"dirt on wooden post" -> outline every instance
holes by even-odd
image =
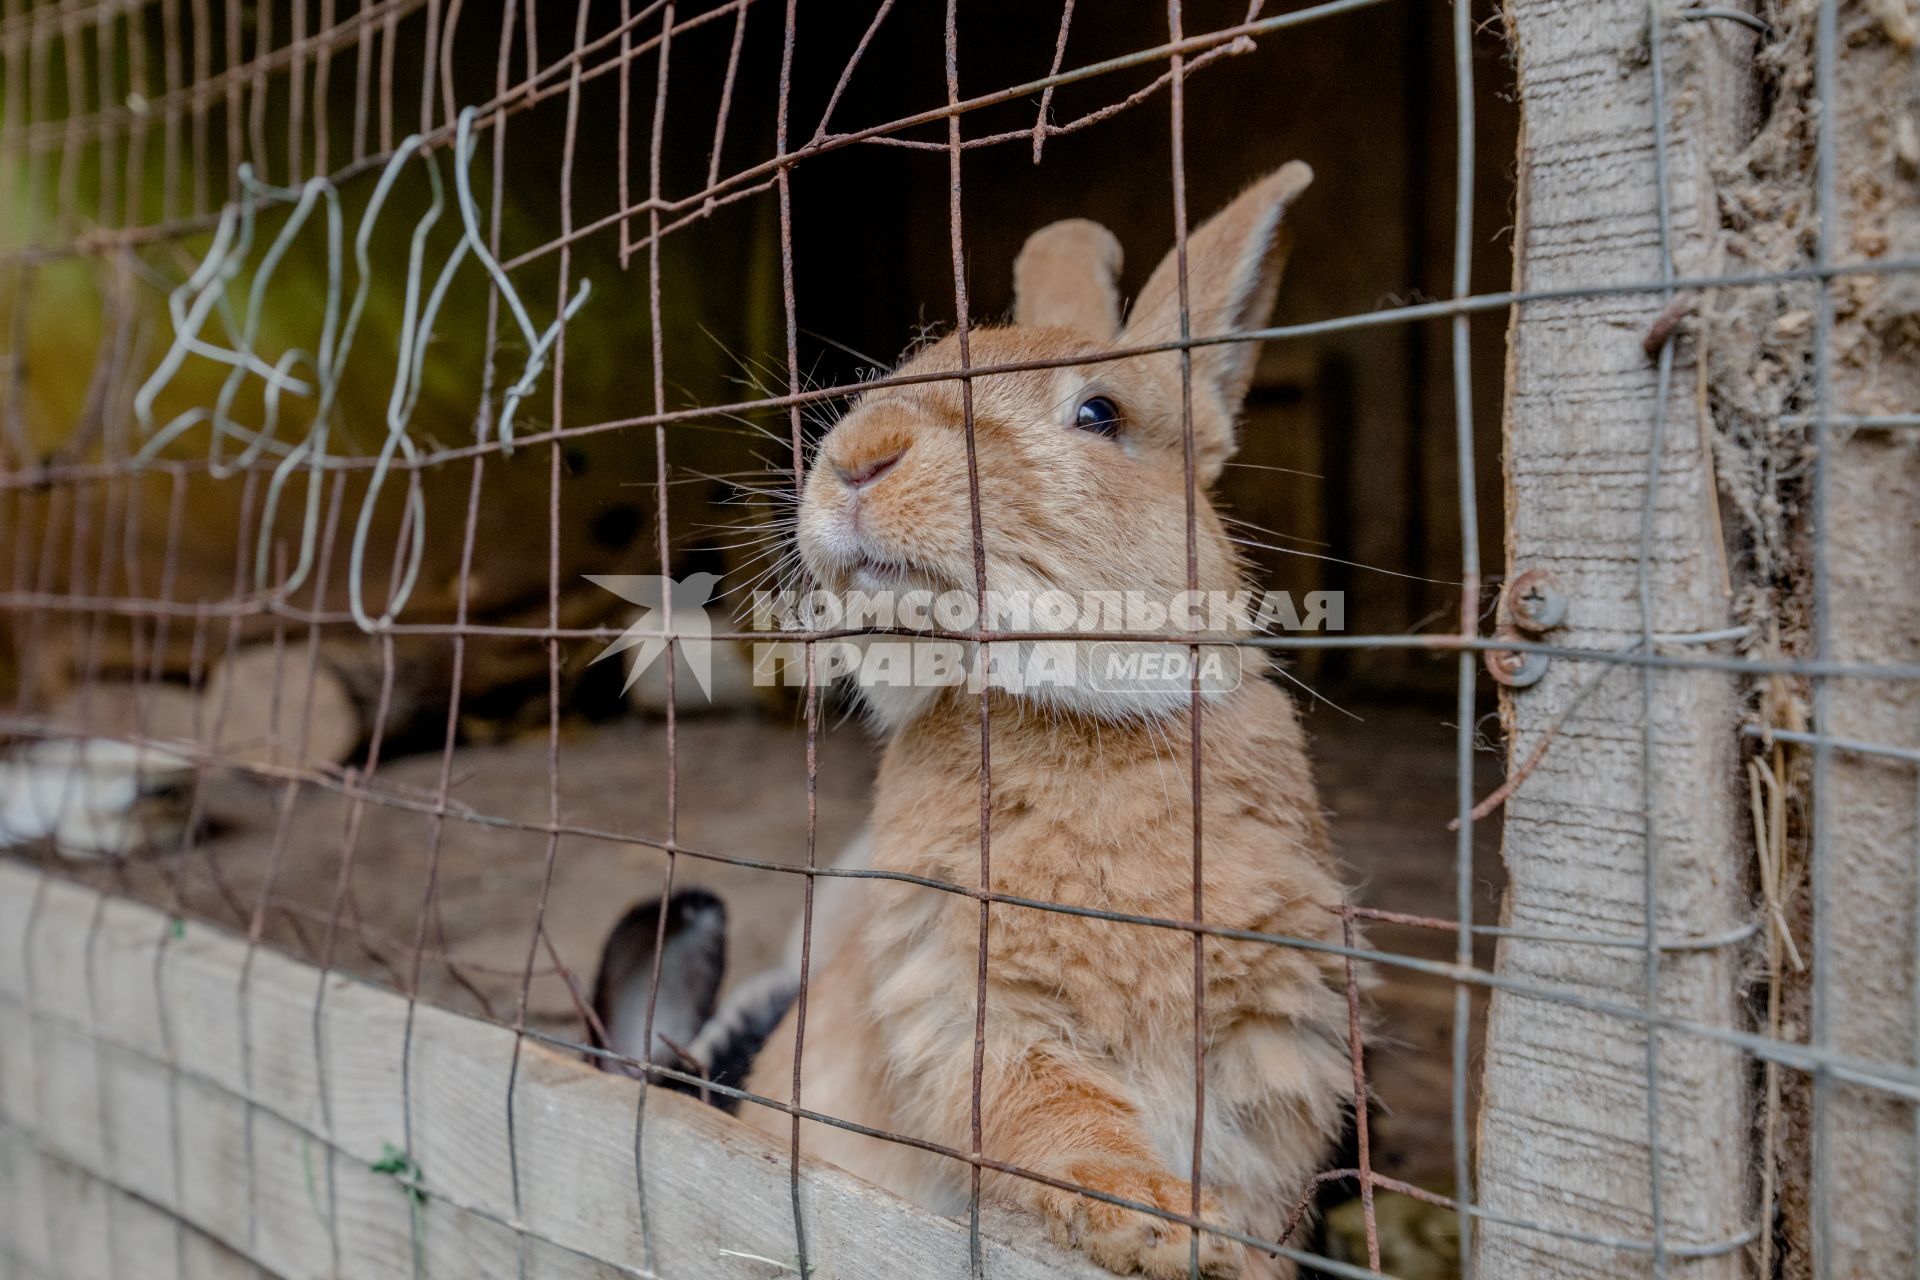
[[[1910,274],[1840,276],[1831,285],[1833,321],[1829,350],[1828,411],[1843,420],[1828,427],[1823,528],[1810,528],[1810,536],[1825,539],[1826,657],[1849,664],[1920,663],[1920,430],[1848,425],[1847,417],[1909,412],[1920,405],[1920,282]],[[1907,760],[1835,749],[1812,800],[1827,811],[1814,856],[1825,860],[1828,974],[1815,988],[1827,1001],[1808,1029],[1846,1057],[1902,1069],[1920,1058],[1919,962],[1920,770]],[[1838,4],[1832,125],[1834,225],[1827,239],[1830,262],[1920,256],[1920,72],[1915,63],[1916,24],[1910,2]],[[1920,1116],[1909,1102],[1836,1081],[1812,1136],[1827,1149],[1808,1170],[1807,1212],[1826,1217],[1824,1274],[1911,1276],[1920,1252]],[[1813,702],[1815,730],[1833,738],[1910,750],[1920,747],[1920,686],[1911,680],[1834,680]],[[1797,1257],[1788,1274],[1820,1274],[1817,1255],[1809,1268]]]

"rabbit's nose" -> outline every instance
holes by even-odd
[[[901,448],[881,457],[850,463],[834,463],[834,469],[850,489],[859,490],[876,482],[894,467],[904,455],[907,449]]]

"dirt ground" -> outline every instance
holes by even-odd
[[[456,750],[451,761],[450,812],[439,836],[437,910],[423,943],[418,989],[425,999],[512,1023],[515,1017],[528,964],[528,1023],[578,1041],[585,1027],[559,960],[584,998],[607,930],[633,902],[660,893],[668,858],[620,836],[663,837],[668,829],[665,729],[659,722],[631,721],[564,730],[558,756],[560,838],[512,824],[547,824],[550,804],[548,747],[544,737]],[[350,889],[332,953],[337,967],[403,990],[409,986],[432,843],[429,810],[440,777],[441,757],[426,753],[381,764],[377,786],[409,807],[370,803],[358,810],[337,790],[286,787],[224,774],[211,776],[204,793],[209,834],[186,855],[138,860],[116,869],[97,863],[63,863],[65,872],[164,905],[178,891],[185,915],[245,926],[267,878],[273,882],[266,941],[310,961],[324,956],[343,860],[351,857]],[[1440,917],[1453,915],[1453,730],[1444,712],[1350,705],[1353,718],[1322,705],[1306,718],[1338,846],[1366,907]],[[779,864],[805,863],[806,737],[798,727],[756,718],[684,720],[677,729],[677,837],[681,848]],[[1375,1093],[1373,1151],[1380,1172],[1432,1186],[1448,1186],[1452,1166],[1449,1105],[1452,990],[1448,983],[1382,965],[1375,973],[1367,1065]],[[730,914],[730,979],[750,974],[775,960],[800,909],[802,877],[683,854],[674,859],[675,883],[704,885],[724,897]],[[851,721],[824,728],[818,747],[816,840],[819,860],[827,863],[864,823],[875,750],[863,727]],[[1453,956],[1452,932],[1376,923],[1366,927],[1371,944],[1382,950],[1444,960]],[[1497,828],[1484,823],[1476,846],[1477,920],[1491,923],[1498,904]],[[550,861],[542,947],[528,956]],[[1476,794],[1498,784],[1498,763],[1483,755]]]

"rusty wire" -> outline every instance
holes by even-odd
[[[1830,412],[1826,395],[1834,281],[1920,269],[1920,260],[1839,261],[1831,241],[1831,119],[1823,114],[1820,141],[1820,250],[1811,266],[1791,271],[1684,278],[1676,275],[1668,242],[1659,11],[1651,27],[1663,245],[1661,279],[1476,294],[1472,290],[1472,20],[1465,4],[1457,5],[1452,53],[1460,113],[1457,120],[1457,210],[1452,298],[1195,340],[1188,328],[1184,130],[1186,79],[1213,61],[1248,53],[1259,38],[1383,1],[1337,0],[1263,17],[1257,2],[1238,25],[1187,34],[1179,0],[1170,0],[1166,41],[1132,53],[1063,71],[1074,0],[1065,0],[1048,74],[963,98],[956,0],[947,0],[944,104],[877,125],[831,131],[833,112],[895,0],[881,0],[812,131],[790,128],[791,70],[798,36],[797,0],[786,0],[773,155],[724,173],[723,155],[753,0],[730,0],[685,13],[675,0],[623,1],[618,24],[589,38],[589,0],[575,0],[573,41],[544,61],[533,46],[535,0],[506,0],[492,95],[465,119],[492,143],[491,209],[473,244],[500,265],[489,295],[481,419],[472,442],[410,450],[394,467],[412,485],[419,475],[466,460],[469,472],[455,613],[451,624],[327,609],[327,588],[349,472],[373,470],[375,459],[340,452],[313,459],[313,545],[319,550],[310,581],[285,566],[262,574],[252,552],[270,518],[273,469],[266,449],[235,463],[212,459],[141,459],[125,440],[90,461],[83,449],[45,458],[26,447],[20,396],[30,374],[22,364],[35,273],[69,258],[126,275],[139,251],[186,245],[245,209],[298,199],[304,182],[344,185],[416,156],[462,165],[462,125],[450,71],[461,0],[374,0],[341,17],[342,0],[295,7],[296,31],[273,31],[269,6],[245,49],[237,0],[227,3],[226,49],[213,49],[210,0],[186,0],[194,20],[186,23],[181,0],[9,1],[0,19],[5,124],[0,126],[0,161],[18,159],[31,212],[50,186],[52,216],[0,251],[0,269],[15,278],[13,340],[9,344],[0,411],[8,419],[3,493],[15,506],[8,583],[0,598],[22,653],[36,648],[63,617],[83,658],[82,711],[97,674],[105,631],[111,622],[127,625],[148,687],[157,682],[176,626],[190,626],[195,682],[241,646],[242,623],[269,622],[275,653],[309,644],[303,680],[310,709],[324,629],[359,625],[379,638],[382,666],[370,744],[362,765],[348,772],[315,767],[303,759],[308,725],[296,728],[294,759],[240,760],[203,745],[222,741],[223,701],[198,744],[150,735],[143,719],[129,732],[102,734],[189,757],[195,767],[189,830],[216,769],[234,769],[279,789],[267,873],[248,903],[209,853],[205,861],[232,919],[246,922],[247,958],[235,993],[244,1030],[252,962],[277,912],[321,970],[312,1010],[322,1113],[309,1131],[325,1152],[325,1198],[335,1271],[340,1267],[332,1121],[323,1044],[328,977],[351,933],[390,973],[407,1001],[402,1099],[411,1149],[414,1009],[430,961],[479,997],[486,1019],[514,1033],[514,1057],[503,1099],[517,1220],[522,1201],[514,1109],[521,1048],[533,1040],[612,1057],[529,1021],[529,997],[536,976],[562,979],[585,1024],[593,1020],[545,925],[554,869],[567,841],[594,840],[657,851],[669,893],[679,857],[801,877],[805,894],[792,1089],[786,1098],[758,1097],[646,1061],[620,1060],[651,1079],[690,1082],[791,1116],[789,1175],[798,1270],[809,1272],[803,1207],[802,1119],[852,1130],[963,1162],[969,1168],[972,1270],[982,1263],[979,1188],[985,1170],[1079,1192],[1194,1228],[1190,1269],[1199,1272],[1199,1230],[1339,1275],[1381,1274],[1374,1192],[1412,1194],[1458,1212],[1464,1263],[1476,1219],[1649,1255],[1657,1275],[1672,1260],[1728,1253],[1750,1237],[1729,1241],[1671,1239],[1659,1206],[1658,1031],[1734,1046],[1815,1078],[1816,1160],[1829,1160],[1823,1117],[1835,1081],[1920,1101],[1920,1070],[1851,1059],[1826,1045],[1819,998],[1812,1043],[1803,1045],[1666,1015],[1657,1007],[1661,951],[1690,946],[1733,946],[1752,929],[1710,939],[1661,939],[1655,930],[1653,831],[1641,938],[1561,936],[1556,940],[1645,951],[1647,997],[1641,1006],[1596,999],[1571,989],[1520,982],[1475,966],[1474,939],[1516,932],[1474,923],[1472,829],[1487,811],[1474,803],[1472,769],[1476,654],[1495,648],[1636,670],[1649,701],[1658,672],[1686,670],[1810,676],[1818,710],[1832,679],[1920,679],[1920,669],[1901,664],[1850,664],[1828,658],[1824,540],[1815,538],[1816,645],[1813,659],[1762,661],[1700,652],[1700,638],[1655,635],[1646,592],[1660,437],[1649,450],[1646,539],[1640,553],[1640,643],[1617,652],[1532,641],[1492,641],[1478,633],[1481,569],[1472,474],[1476,454],[1466,342],[1472,317],[1539,301],[1624,294],[1658,295],[1663,302],[1711,288],[1774,287],[1793,281],[1815,286],[1819,307],[1816,525],[1829,425],[1912,426],[1910,415],[1847,419]],[[560,549],[565,448],[572,440],[651,427],[658,488],[656,534],[663,566],[671,544],[665,489],[669,430],[728,413],[784,410],[797,487],[807,470],[802,411],[873,387],[956,380],[963,399],[976,588],[985,617],[985,551],[973,419],[972,381],[988,373],[1084,364],[1086,357],[974,365],[970,347],[965,222],[961,216],[963,161],[979,148],[1026,143],[1038,164],[1049,139],[1094,125],[1165,94],[1171,118],[1170,204],[1174,214],[1182,331],[1176,340],[1114,351],[1107,358],[1177,350],[1182,362],[1187,578],[1198,585],[1191,358],[1194,348],[1225,342],[1282,340],[1351,329],[1447,320],[1452,337],[1462,561],[1457,630],[1425,635],[1261,636],[1253,646],[1452,651],[1458,663],[1456,915],[1451,921],[1327,904],[1342,915],[1341,944],[1209,925],[1202,896],[1203,705],[1196,675],[1190,704],[1190,798],[1194,807],[1191,917],[1157,918],[996,893],[991,876],[992,716],[980,694],[980,856],[976,883],[817,865],[818,737],[817,643],[872,632],[831,630],[792,633],[805,646],[806,858],[799,866],[747,858],[683,843],[676,809],[679,794],[673,648],[667,654],[666,813],[660,835],[608,831],[562,821],[562,643],[618,634],[602,627],[561,626]],[[1194,953],[1192,1200],[1185,1214],[1114,1197],[988,1158],[982,1148],[981,1091],[989,987],[986,948],[992,910],[1040,911],[1187,933]],[[1261,1240],[1199,1218],[1204,1180],[1206,940],[1232,938],[1318,952],[1343,959],[1353,1082],[1357,1098],[1358,1166],[1318,1175],[1355,1181],[1364,1207],[1368,1268],[1311,1257],[1290,1242],[1314,1186],[1280,1240]],[[979,914],[969,1146],[964,1149],[857,1125],[801,1106],[815,883],[820,876],[910,883],[975,900]],[[1646,1038],[1651,1152],[1651,1239],[1613,1239],[1491,1213],[1473,1202],[1469,1139],[1469,994],[1473,988],[1572,1006],[1639,1028]],[[949,165],[949,239],[960,370],[930,375],[887,375],[860,384],[806,385],[799,357],[790,174],[812,158],[858,144],[944,152]],[[558,318],[552,330],[549,426],[517,438],[521,448],[547,446],[547,623],[521,627],[474,622],[468,594],[488,462],[516,444],[495,414],[502,302],[517,311],[508,275],[531,264],[552,262],[559,268],[551,314],[577,309],[587,282],[572,279],[572,250],[593,237],[613,237],[623,263],[645,251],[652,409],[618,420],[569,424],[562,392],[568,329]],[[785,391],[737,403],[668,409],[660,253],[665,238],[732,203],[770,194],[778,201]],[[1455,990],[1452,1093],[1456,1194],[1444,1197],[1384,1176],[1372,1168],[1365,1101],[1368,1087],[1357,966],[1367,964],[1445,979]],[[462,676],[469,642],[504,637],[545,649],[547,813],[543,822],[475,811],[453,800],[453,754],[462,710]],[[544,836],[541,883],[511,1016],[497,1016],[465,974],[487,967],[458,961],[439,918],[442,837],[449,821]],[[444,636],[453,657],[437,784],[430,797],[411,794],[380,779],[396,638]],[[661,183],[672,44],[686,33],[731,17],[734,25],[703,183],[670,196]],[[363,819],[370,805],[425,815],[427,867],[410,940],[383,935],[362,919],[352,889]],[[501,242],[502,187],[513,119],[552,98],[566,103],[559,228],[552,238],[511,253]],[[208,472],[240,486],[232,589],[221,600],[176,599],[187,479]],[[348,806],[331,903],[322,911],[277,891],[297,799],[311,790],[342,796]],[[612,212],[577,223],[571,205],[584,85],[615,74],[621,103],[616,160],[620,204]],[[1166,65],[1149,83],[1063,124],[1049,118],[1054,89],[1133,68]],[[1354,920],[1371,918],[1455,935],[1451,964],[1366,946],[1355,939]],[[143,474],[169,477],[170,506],[152,594],[143,594],[142,550],[134,544]],[[633,198],[629,147],[630,77],[641,60],[654,59],[645,197]],[[116,311],[126,342],[100,363],[90,416],[104,426],[132,398],[132,323]],[[396,97],[398,27],[404,20],[426,24],[417,129]],[[330,138],[325,104],[335,61],[351,54],[355,106],[350,147]],[[226,130],[225,154],[251,158],[263,185],[239,178],[217,197],[207,190],[216,112]],[[125,84],[117,80],[119,32],[157,9],[164,42],[157,91],[142,43],[126,39]],[[1032,126],[965,136],[969,115],[1038,96]],[[265,130],[268,90],[283,82],[290,92],[291,116],[283,147],[269,148]],[[139,197],[149,130],[162,133],[162,180],[151,216]],[[1899,750],[1783,731],[1814,749],[1816,796],[1834,750]],[[0,731],[23,739],[64,731],[24,706],[0,718]],[[77,170],[85,147],[101,153],[96,208],[83,209]],[[979,644],[1072,635],[986,629],[938,634]],[[1833,55],[1833,0],[1821,4],[1819,74],[1830,85]],[[171,911],[186,912],[185,857],[167,861]],[[50,86],[52,46],[67,60],[64,110],[55,110]],[[642,1195],[646,1090],[638,1091],[633,1154]],[[1816,909],[1815,981],[1831,946],[1825,912]],[[182,1156],[176,1075],[170,1152],[177,1186]],[[1674,347],[1656,347],[1662,414]],[[1815,900],[1825,902],[1819,849],[1827,833],[1816,825]],[[83,51],[88,31],[101,71],[85,74]],[[406,537],[391,547],[395,582],[406,554]],[[64,574],[57,558],[60,529],[71,531]],[[243,1070],[251,1088],[251,1038],[242,1036]],[[114,865],[118,893],[131,893],[126,867]],[[512,72],[514,44],[524,39],[524,67]],[[646,1263],[653,1247],[641,1204]],[[1824,1214],[1814,1213],[1815,1233],[1825,1232]]]

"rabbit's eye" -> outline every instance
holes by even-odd
[[[1075,424],[1076,428],[1109,437],[1117,434],[1120,426],[1120,417],[1118,409],[1110,399],[1096,396],[1090,398],[1081,404],[1077,410]]]

